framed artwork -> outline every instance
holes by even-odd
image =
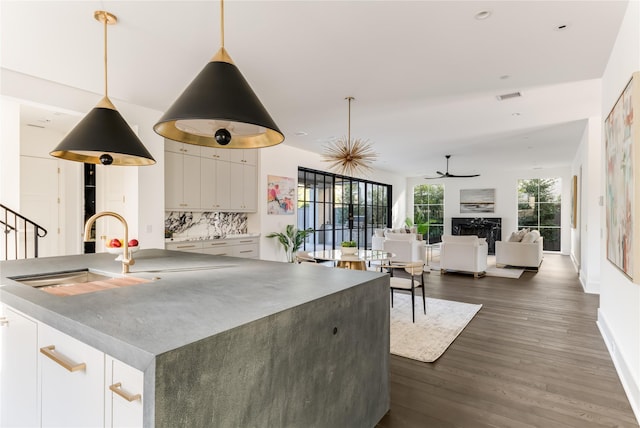
[[[460,213],[493,213],[495,210],[495,189],[460,189]]]
[[[636,72],[623,90],[604,123],[606,165],[606,186],[605,190],[606,204],[606,243],[607,259],[635,283],[640,282],[640,224],[638,220],[640,199],[635,190],[637,177],[640,172],[640,150],[638,146],[640,138],[640,123],[634,119],[634,114],[640,114],[640,72]]]
[[[575,174],[572,178],[571,197],[571,227],[575,229],[577,228],[577,214],[578,192],[578,178]]]
[[[294,214],[296,190],[294,178],[268,175],[267,184],[267,214],[272,215],[290,215]]]

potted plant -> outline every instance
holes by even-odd
[[[265,236],[268,238],[278,238],[278,240],[284,249],[288,262],[293,263],[295,260],[295,254],[309,235],[313,233],[313,228],[309,228],[303,230],[295,228],[292,224],[286,226],[284,233],[277,232],[273,232]]]
[[[356,253],[357,251],[357,245],[356,241],[343,241],[341,244],[341,250],[343,255],[352,255]]]

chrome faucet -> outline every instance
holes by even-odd
[[[128,239],[128,226],[126,220],[120,215],[114,212],[104,211],[95,214],[88,219],[85,225],[84,242],[89,241],[91,234],[91,227],[98,218],[106,216],[114,217],[122,223],[124,230],[123,250],[122,261],[122,273],[124,274],[129,273],[129,266],[134,265],[135,261],[129,252]]]

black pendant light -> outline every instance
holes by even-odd
[[[139,166],[156,164],[156,162],[140,140],[119,113],[108,97],[107,72],[107,25],[114,25],[117,21],[117,16],[105,11],[95,11],[94,18],[104,24],[104,55],[105,95],[95,107],[73,128],[50,154],[55,157],[68,160],[95,164],[129,166]]]
[[[229,56],[224,47],[224,5],[222,0],[220,4],[221,16],[221,47],[211,60],[160,119],[154,127],[155,132],[169,139],[195,145],[214,147],[235,148],[258,148],[276,145],[284,141],[284,136]]]

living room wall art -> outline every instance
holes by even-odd
[[[493,213],[495,209],[495,189],[460,189],[460,213]]]
[[[604,124],[606,159],[606,195],[607,259],[635,283],[640,283],[640,223],[638,219],[640,207],[640,199],[635,194],[635,178],[640,172],[640,150],[638,146],[640,139],[640,124],[636,118],[634,122],[634,114],[640,113],[640,72],[635,72],[613,107]]]
[[[296,191],[295,182],[294,178],[268,175],[267,184],[267,214],[272,215],[290,215],[294,214],[295,199]]]

